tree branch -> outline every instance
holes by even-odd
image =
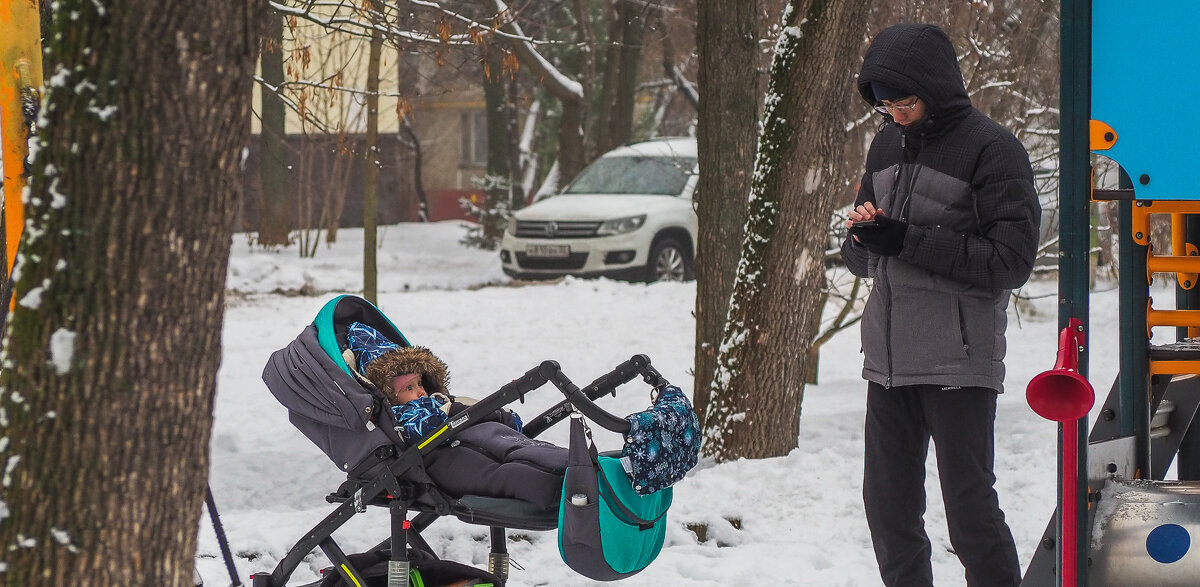
[[[563,101],[580,102],[585,98],[582,85],[563,74],[537,51],[525,35],[519,25],[511,17],[511,11],[503,0],[483,0],[496,11],[502,23],[500,29],[516,36],[506,37],[511,48],[521,62],[532,69],[535,76],[541,78],[544,88],[556,98]]]

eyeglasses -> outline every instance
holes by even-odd
[[[918,97],[914,97],[911,103],[905,104],[881,104],[874,106],[874,110],[882,114],[891,114],[897,112],[897,111],[910,112],[915,108],[920,99]]]

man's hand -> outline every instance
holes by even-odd
[[[862,204],[852,209],[847,216],[848,218],[844,224],[848,229],[853,227],[857,223],[874,222],[875,217],[884,213],[883,209],[876,209],[872,201],[867,201]],[[855,242],[862,243],[854,230],[849,233]]]
[[[871,252],[881,256],[894,256],[899,254],[903,248],[905,236],[909,226],[907,222],[892,219],[880,213],[872,214],[872,225],[857,225],[857,222],[849,225],[850,234],[859,242]]]
[[[847,229],[857,222],[865,222],[873,220],[876,215],[881,215],[885,212],[881,209],[875,208],[873,202],[867,201],[851,210],[848,214],[848,220],[844,222]]]

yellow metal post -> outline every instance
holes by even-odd
[[[37,103],[43,77],[41,60],[39,11],[37,0],[0,0],[0,133],[3,144],[4,207],[5,239],[7,257],[6,277],[11,274],[24,221],[24,207],[22,201],[22,193],[26,185],[26,161],[28,154],[28,137],[30,121],[26,120],[23,105],[31,100]]]

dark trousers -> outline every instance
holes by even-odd
[[[925,465],[930,439],[934,442],[951,544],[965,568],[967,584],[971,587],[1020,585],[1021,573],[1013,538],[1000,509],[994,487],[994,426],[997,392],[984,388],[943,389],[936,385],[919,385],[888,388],[869,382],[866,414],[864,496],[866,516],[882,579],[888,587],[932,586],[931,544],[924,528],[923,516],[926,508]]]

